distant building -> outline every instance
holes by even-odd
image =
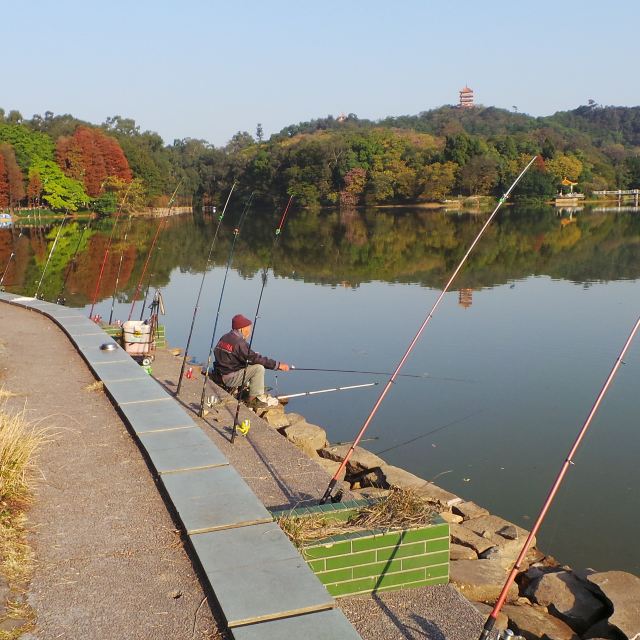
[[[336,118],[337,122],[342,123],[346,121],[347,120],[347,116],[343,113],[342,113]]]
[[[474,94],[473,90],[466,86],[461,90],[459,92],[459,108],[470,108],[474,107]]]

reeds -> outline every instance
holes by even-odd
[[[368,506],[362,507],[346,521],[339,521],[329,515],[319,514],[300,516],[283,516],[278,519],[278,524],[297,548],[302,548],[310,543],[333,536],[346,534],[352,532],[368,530],[395,530],[422,527],[430,524],[439,512],[437,503],[425,499],[414,491],[405,489],[392,489],[385,497]]]

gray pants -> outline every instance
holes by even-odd
[[[252,364],[246,368],[245,384],[249,384],[249,397],[255,397],[264,394],[264,378],[265,370],[263,365],[257,364]],[[227,387],[236,388],[242,384],[244,373],[244,369],[226,375],[222,377],[224,383]]]

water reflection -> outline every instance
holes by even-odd
[[[416,283],[427,287],[439,287],[463,255],[484,220],[483,216],[406,209],[393,211],[375,210],[320,213],[298,210],[292,216],[281,239],[275,275],[316,283],[352,288],[371,281]],[[552,209],[512,207],[504,210],[482,240],[457,283],[460,289],[471,290],[495,286],[535,274],[578,282],[635,279],[640,275],[640,253],[636,249],[640,235],[640,219],[633,208],[605,212],[601,209],[564,212]],[[67,266],[75,254],[72,272],[67,276],[65,296],[72,306],[85,306],[92,298],[113,224],[113,220],[86,223],[73,222],[65,226],[48,268],[42,289],[45,299],[55,300],[64,282]],[[175,217],[167,222],[150,265],[152,286],[165,287],[174,268],[186,273],[202,272],[216,221],[209,216]],[[8,265],[5,287],[28,295],[39,279],[60,223],[50,221],[46,224],[20,225],[0,232],[0,268],[3,272],[13,251],[16,259]],[[124,302],[133,296],[158,221],[135,220],[124,245],[124,221],[116,233],[98,294],[101,300],[113,294],[120,255],[123,259],[120,280],[120,297]],[[242,277],[252,277],[267,262],[275,219],[273,213],[258,211],[248,220],[237,244],[234,267]],[[215,266],[225,263],[233,226],[227,224],[222,228],[213,261]]]

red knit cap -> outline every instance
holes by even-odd
[[[232,329],[237,330],[251,325],[252,323],[250,320],[241,314],[236,314],[232,319]]]

